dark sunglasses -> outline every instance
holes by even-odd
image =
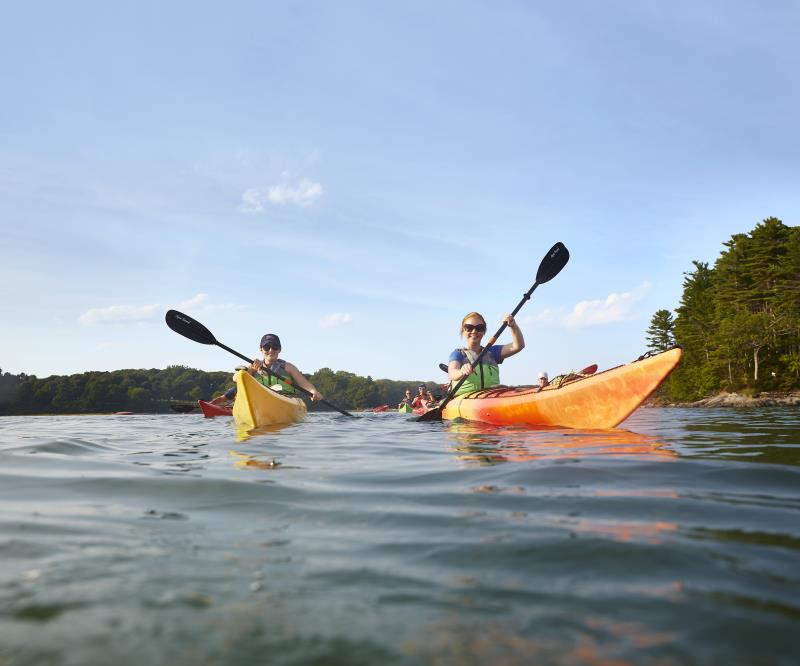
[[[469,333],[473,331],[482,332],[486,332],[486,324],[479,324],[475,325],[467,323],[463,325],[463,329]]]
[[[263,352],[268,352],[273,350],[280,351],[282,347],[271,345],[267,345],[262,347]]]

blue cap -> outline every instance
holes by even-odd
[[[282,348],[281,343],[277,335],[273,334],[265,334],[262,338],[260,343],[260,347],[264,348],[268,346],[275,348]]]

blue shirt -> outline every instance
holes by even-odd
[[[469,361],[461,349],[456,349],[449,356],[448,362],[457,361],[463,365]],[[488,350],[485,355],[491,355],[495,360],[499,364],[503,362],[501,355],[502,345],[493,345]]]

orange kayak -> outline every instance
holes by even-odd
[[[605,429],[614,428],[625,419],[655,391],[678,364],[682,353],[679,347],[592,375],[570,374],[555,378],[544,390],[534,386],[508,387],[501,386],[456,397],[447,404],[441,414],[444,419],[459,418],[498,425],[521,424],[588,429]]]

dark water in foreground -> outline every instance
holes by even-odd
[[[316,413],[302,424],[239,441],[230,419],[205,420],[195,415],[0,418],[0,666],[27,664],[627,664],[797,664],[800,651],[800,422],[798,410],[640,410],[616,432],[542,431],[463,424],[418,424],[396,414],[363,415],[356,420]]]

